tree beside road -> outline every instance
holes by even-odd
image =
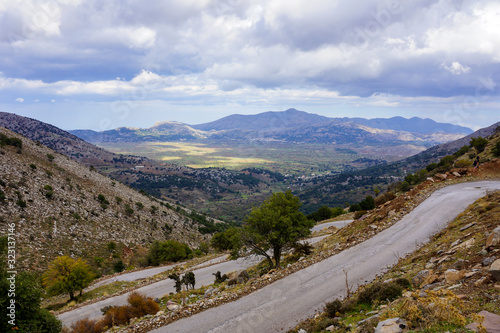
[[[283,251],[291,247],[300,239],[309,235],[314,224],[313,220],[308,220],[304,214],[299,211],[301,204],[298,197],[294,196],[290,191],[272,194],[260,207],[253,209],[246,219],[246,223],[241,230],[241,238],[243,243],[256,254],[263,256],[267,259],[270,268],[280,268],[280,258]]]

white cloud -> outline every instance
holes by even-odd
[[[157,74],[147,70],[142,70],[141,73],[134,77],[130,82],[134,85],[144,85],[153,83],[157,83],[161,81],[161,77]]]
[[[24,99],[22,98],[16,98],[15,101],[21,103],[25,102],[24,101]]]
[[[451,74],[456,75],[465,74],[469,72],[471,68],[463,65],[457,61],[453,61],[450,66],[444,63],[440,66],[451,73]]]
[[[138,28],[129,29],[125,29],[122,31],[128,38],[128,42],[130,47],[135,48],[139,48],[148,49],[154,46],[156,38],[156,32],[151,29],[144,27],[140,27]]]

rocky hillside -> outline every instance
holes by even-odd
[[[103,160],[110,160],[116,155],[101,148],[95,146],[69,133],[54,126],[31,118],[19,116],[14,114],[4,112],[0,112],[0,126],[22,135],[32,140],[50,148],[60,153],[86,164],[98,163]],[[139,159],[136,163],[142,163]]]
[[[42,145],[1,127],[0,133],[10,140],[14,138],[21,140],[23,146],[2,143],[0,147],[0,230],[4,236],[10,224],[15,223],[17,263],[18,268],[27,268],[35,270],[45,270],[48,262],[60,255],[80,256],[90,258],[106,250],[107,244],[112,241],[129,249],[135,249],[148,246],[155,240],[174,239],[194,246],[205,238],[198,231],[199,225],[169,208],[171,206],[161,201],[154,200],[79,163]]]

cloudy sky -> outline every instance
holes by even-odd
[[[292,108],[329,116],[368,117],[415,116],[468,126],[475,129],[500,121],[500,1],[420,0],[411,1],[387,0],[105,0],[0,0],[0,110],[33,117],[66,129],[87,128],[102,130],[123,126],[149,127],[157,121],[173,120],[193,124],[211,121],[230,114],[248,114]]]

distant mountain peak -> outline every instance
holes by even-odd
[[[444,123],[439,123],[431,119],[425,118],[413,117],[409,119],[401,116],[397,116],[390,118],[375,118],[371,119],[342,117],[344,118],[333,118],[298,110],[294,108],[290,108],[284,111],[269,111],[253,115],[246,115],[236,114],[224,117],[216,121],[190,126],[193,128],[205,131],[242,130],[251,131],[273,130],[284,128],[302,127],[308,125],[326,124],[330,122],[341,123],[351,123],[379,129],[411,132],[409,133],[429,134],[441,132],[451,134],[461,134],[466,135],[472,133],[472,129],[456,125]]]

